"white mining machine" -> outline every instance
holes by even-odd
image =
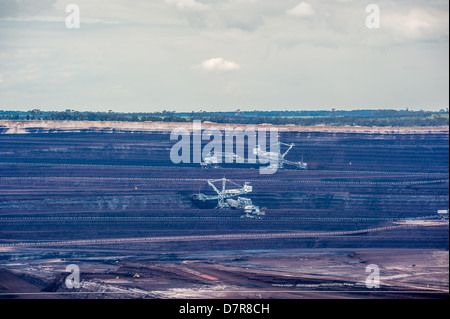
[[[244,163],[245,159],[238,155],[230,152],[216,152],[213,154],[209,153],[209,154],[205,156],[203,161],[199,164],[204,168],[209,168],[211,167],[216,168],[221,163],[240,163],[238,162]]]
[[[293,148],[294,144],[293,143],[289,144],[278,142],[276,143],[271,145],[270,150],[273,145],[282,146],[280,145],[288,146],[288,149],[284,153],[278,152],[271,152],[263,151],[259,145],[253,150],[253,153],[258,156],[259,160],[264,159],[265,161],[269,161],[272,165],[276,165],[276,168],[280,169],[284,167],[284,165],[288,165],[293,166],[300,169],[307,169],[307,163],[303,163],[303,155],[301,161],[297,162],[290,161],[285,159],[285,157],[289,151]]]
[[[448,220],[449,218],[449,209],[445,209],[447,210],[439,210],[438,209],[437,214],[441,219],[445,220]]]
[[[253,205],[251,199],[239,196],[252,192],[253,188],[246,182],[241,186],[225,178],[207,181],[208,185],[215,191],[216,195],[208,195],[201,193],[193,195],[192,200],[197,207],[202,208],[210,208],[223,209],[227,208],[242,209],[246,213],[240,217],[245,218],[259,218],[266,214],[257,207]],[[234,189],[227,189],[226,186],[227,182],[239,187]],[[221,181],[221,190],[214,184]]]
[[[273,145],[281,146],[282,145],[288,146],[288,149],[283,153],[279,152],[263,151],[259,144],[253,150],[253,154],[257,156],[259,163],[266,163],[268,162],[277,167],[274,168],[281,169],[286,165],[298,168],[299,169],[307,169],[307,163],[303,162],[303,155],[301,161],[297,162],[286,160],[285,157],[295,144],[288,144],[279,142],[271,145],[271,150]],[[224,153],[222,152],[218,152],[213,154],[209,153],[200,164],[204,168],[214,168],[218,167],[220,163],[249,163],[245,159],[238,155],[231,152]]]

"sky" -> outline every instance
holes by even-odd
[[[175,111],[292,110],[408,109],[438,110],[447,108],[449,99],[449,1],[442,0],[212,0],[0,0],[0,110],[60,110],[136,112]],[[79,7],[79,28],[69,28],[75,23],[73,10],[65,11],[69,3]],[[372,3],[379,8],[379,28],[372,28],[376,11],[365,10]]]

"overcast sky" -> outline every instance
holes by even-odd
[[[69,109],[99,111],[148,112],[164,110],[188,111],[261,110],[293,110],[383,108],[437,110],[448,107],[449,65],[449,2],[445,0],[368,0],[144,0],[0,0],[0,109],[28,110],[34,108],[45,110],[62,110]],[[80,8],[80,28],[66,28],[66,5],[74,3]],[[380,28],[366,28],[366,6],[372,3],[380,7]]]

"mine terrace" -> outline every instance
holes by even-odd
[[[169,139],[173,128],[185,125],[186,130],[192,129],[192,123],[128,122],[0,121],[0,298],[30,298],[30,293],[43,298],[293,298],[301,297],[326,298],[352,297],[379,298],[448,298],[448,228],[449,186],[448,127],[424,127],[416,128],[262,126],[277,128],[279,142],[295,145],[286,156],[287,160],[298,161],[303,157],[308,169],[284,167],[269,175],[260,174],[257,164],[229,163],[206,169],[197,163],[172,163],[169,152],[176,141]],[[198,208],[192,200],[194,194],[215,194],[207,182],[225,178],[241,186],[247,182],[253,189],[244,195],[265,214],[258,218],[248,218],[240,208]],[[75,263],[80,269],[81,287],[70,289],[64,285],[65,267]],[[370,264],[379,265],[381,278],[380,288],[370,289],[364,284],[367,276],[365,267]],[[202,129],[227,126],[203,123]]]

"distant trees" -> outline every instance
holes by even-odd
[[[438,112],[425,111],[395,110],[359,110],[343,111],[332,108],[331,110],[309,111],[253,111],[209,112],[204,111],[180,112],[167,111],[148,113],[120,113],[111,111],[105,112],[80,112],[68,109],[64,111],[42,111],[38,109],[33,109],[29,111],[0,111],[0,119],[9,120],[38,120],[77,121],[131,121],[136,122],[151,121],[174,122],[189,122],[194,120],[207,121],[219,123],[254,124],[270,123],[276,125],[282,125],[291,124],[305,126],[309,126],[322,124],[333,126],[357,125],[362,126],[442,126],[449,125],[449,115],[442,109]]]
[[[30,114],[30,119],[33,120],[40,120],[42,115],[42,112],[38,109],[34,109],[29,112]]]

